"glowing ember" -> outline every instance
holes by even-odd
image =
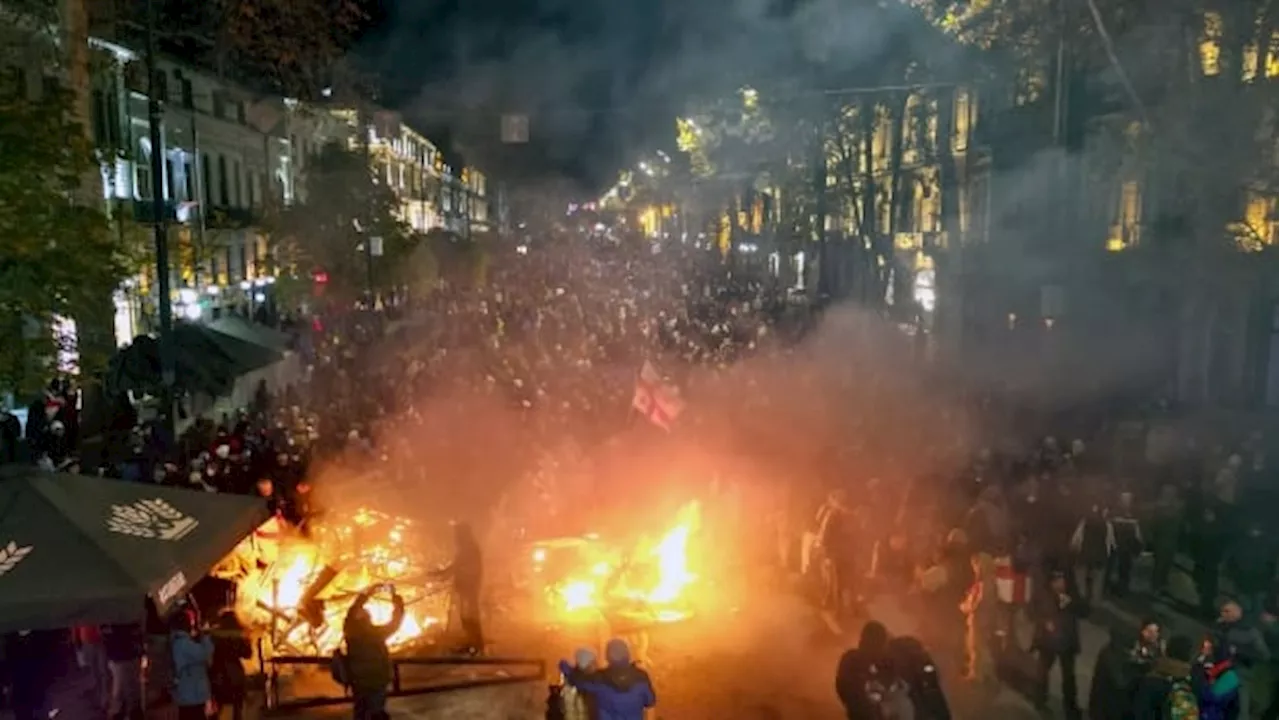
[[[391,649],[399,649],[419,641],[444,612],[447,597],[444,593],[427,594],[420,562],[406,549],[405,539],[411,523],[362,508],[353,515],[348,524],[332,523],[314,527],[311,539],[287,531],[261,532],[245,541],[220,568],[219,575],[238,581],[237,612],[245,623],[264,632],[273,653],[329,654],[340,645],[343,622],[352,601],[359,593],[379,583],[392,583],[406,600],[406,618],[389,640]],[[364,604],[375,624],[388,622],[393,611],[390,598],[379,592]]]
[[[700,526],[699,505],[693,501],[680,510],[673,527],[655,542],[642,539],[630,553],[622,553],[585,542],[575,548],[580,558],[579,569],[568,572],[549,588],[553,607],[569,618],[609,610],[630,612],[637,611],[658,622],[672,622],[688,617],[689,588],[698,580],[690,568],[689,555],[690,539]],[[548,547],[537,547],[533,553],[535,571],[541,571],[548,558]]]

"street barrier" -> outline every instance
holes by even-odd
[[[485,687],[524,683],[544,683],[546,679],[546,666],[544,660],[525,658],[450,656],[392,658],[393,676],[388,698],[415,696]],[[344,687],[342,696],[304,697],[282,701],[280,697],[279,669],[284,666],[306,666],[320,668],[327,679],[332,658],[324,656],[277,656],[266,660],[266,715],[276,715],[297,710],[350,703],[354,700]],[[405,668],[430,667],[446,668],[479,667],[502,668],[507,671],[492,676],[425,681],[421,685],[405,677]]]

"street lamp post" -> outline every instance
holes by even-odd
[[[162,132],[162,111],[158,92],[156,54],[156,22],[154,0],[146,0],[146,55],[145,62],[148,74],[148,116],[150,145],[150,173],[152,177],[153,231],[156,260],[157,303],[160,329],[158,347],[162,376],[162,402],[165,426],[171,440],[175,429],[174,404],[175,367],[172,339],[172,313],[167,236],[167,219],[165,212],[163,143]]]

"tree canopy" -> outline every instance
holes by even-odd
[[[100,317],[110,305],[111,294],[125,277],[127,264],[101,210],[76,204],[75,197],[85,173],[96,165],[95,154],[82,128],[70,120],[70,101],[66,93],[47,90],[37,97],[9,89],[0,96],[0,239],[0,337],[0,390],[28,391],[46,383],[56,351],[63,350],[51,329],[56,318]],[[80,357],[82,368],[98,367],[106,358]],[[100,343],[81,343],[81,352]]]
[[[398,216],[399,203],[393,191],[383,183],[362,153],[348,149],[339,143],[331,143],[309,160],[300,202],[281,210],[267,228],[277,244],[278,261],[298,268],[299,273],[323,272],[328,278],[329,291],[348,298],[359,297],[369,283],[369,267],[363,246],[372,237],[375,249],[381,241],[383,256],[373,258],[372,280],[375,290],[399,281],[403,263],[417,244],[408,227]]]

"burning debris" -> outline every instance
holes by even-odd
[[[699,579],[690,568],[690,540],[701,528],[700,505],[692,501],[680,510],[672,527],[657,539],[643,538],[628,550],[606,544],[596,535],[547,541],[536,544],[532,550],[533,572],[539,578],[556,619],[568,622],[587,621],[603,616],[607,619],[623,618],[632,623],[664,623],[685,619],[693,613],[691,590]]]
[[[411,521],[362,508],[344,522],[323,522],[312,528],[311,537],[305,537],[273,519],[244,541],[214,573],[237,583],[237,612],[246,625],[262,632],[272,655],[328,655],[342,642],[342,627],[348,608],[359,593],[380,583],[391,583],[404,598],[407,608],[404,622],[388,641],[392,650],[405,650],[430,640],[429,632],[448,611],[448,587],[428,588],[429,574],[407,540],[413,529]],[[391,601],[376,595],[364,604],[375,623],[386,623],[392,615]]]

